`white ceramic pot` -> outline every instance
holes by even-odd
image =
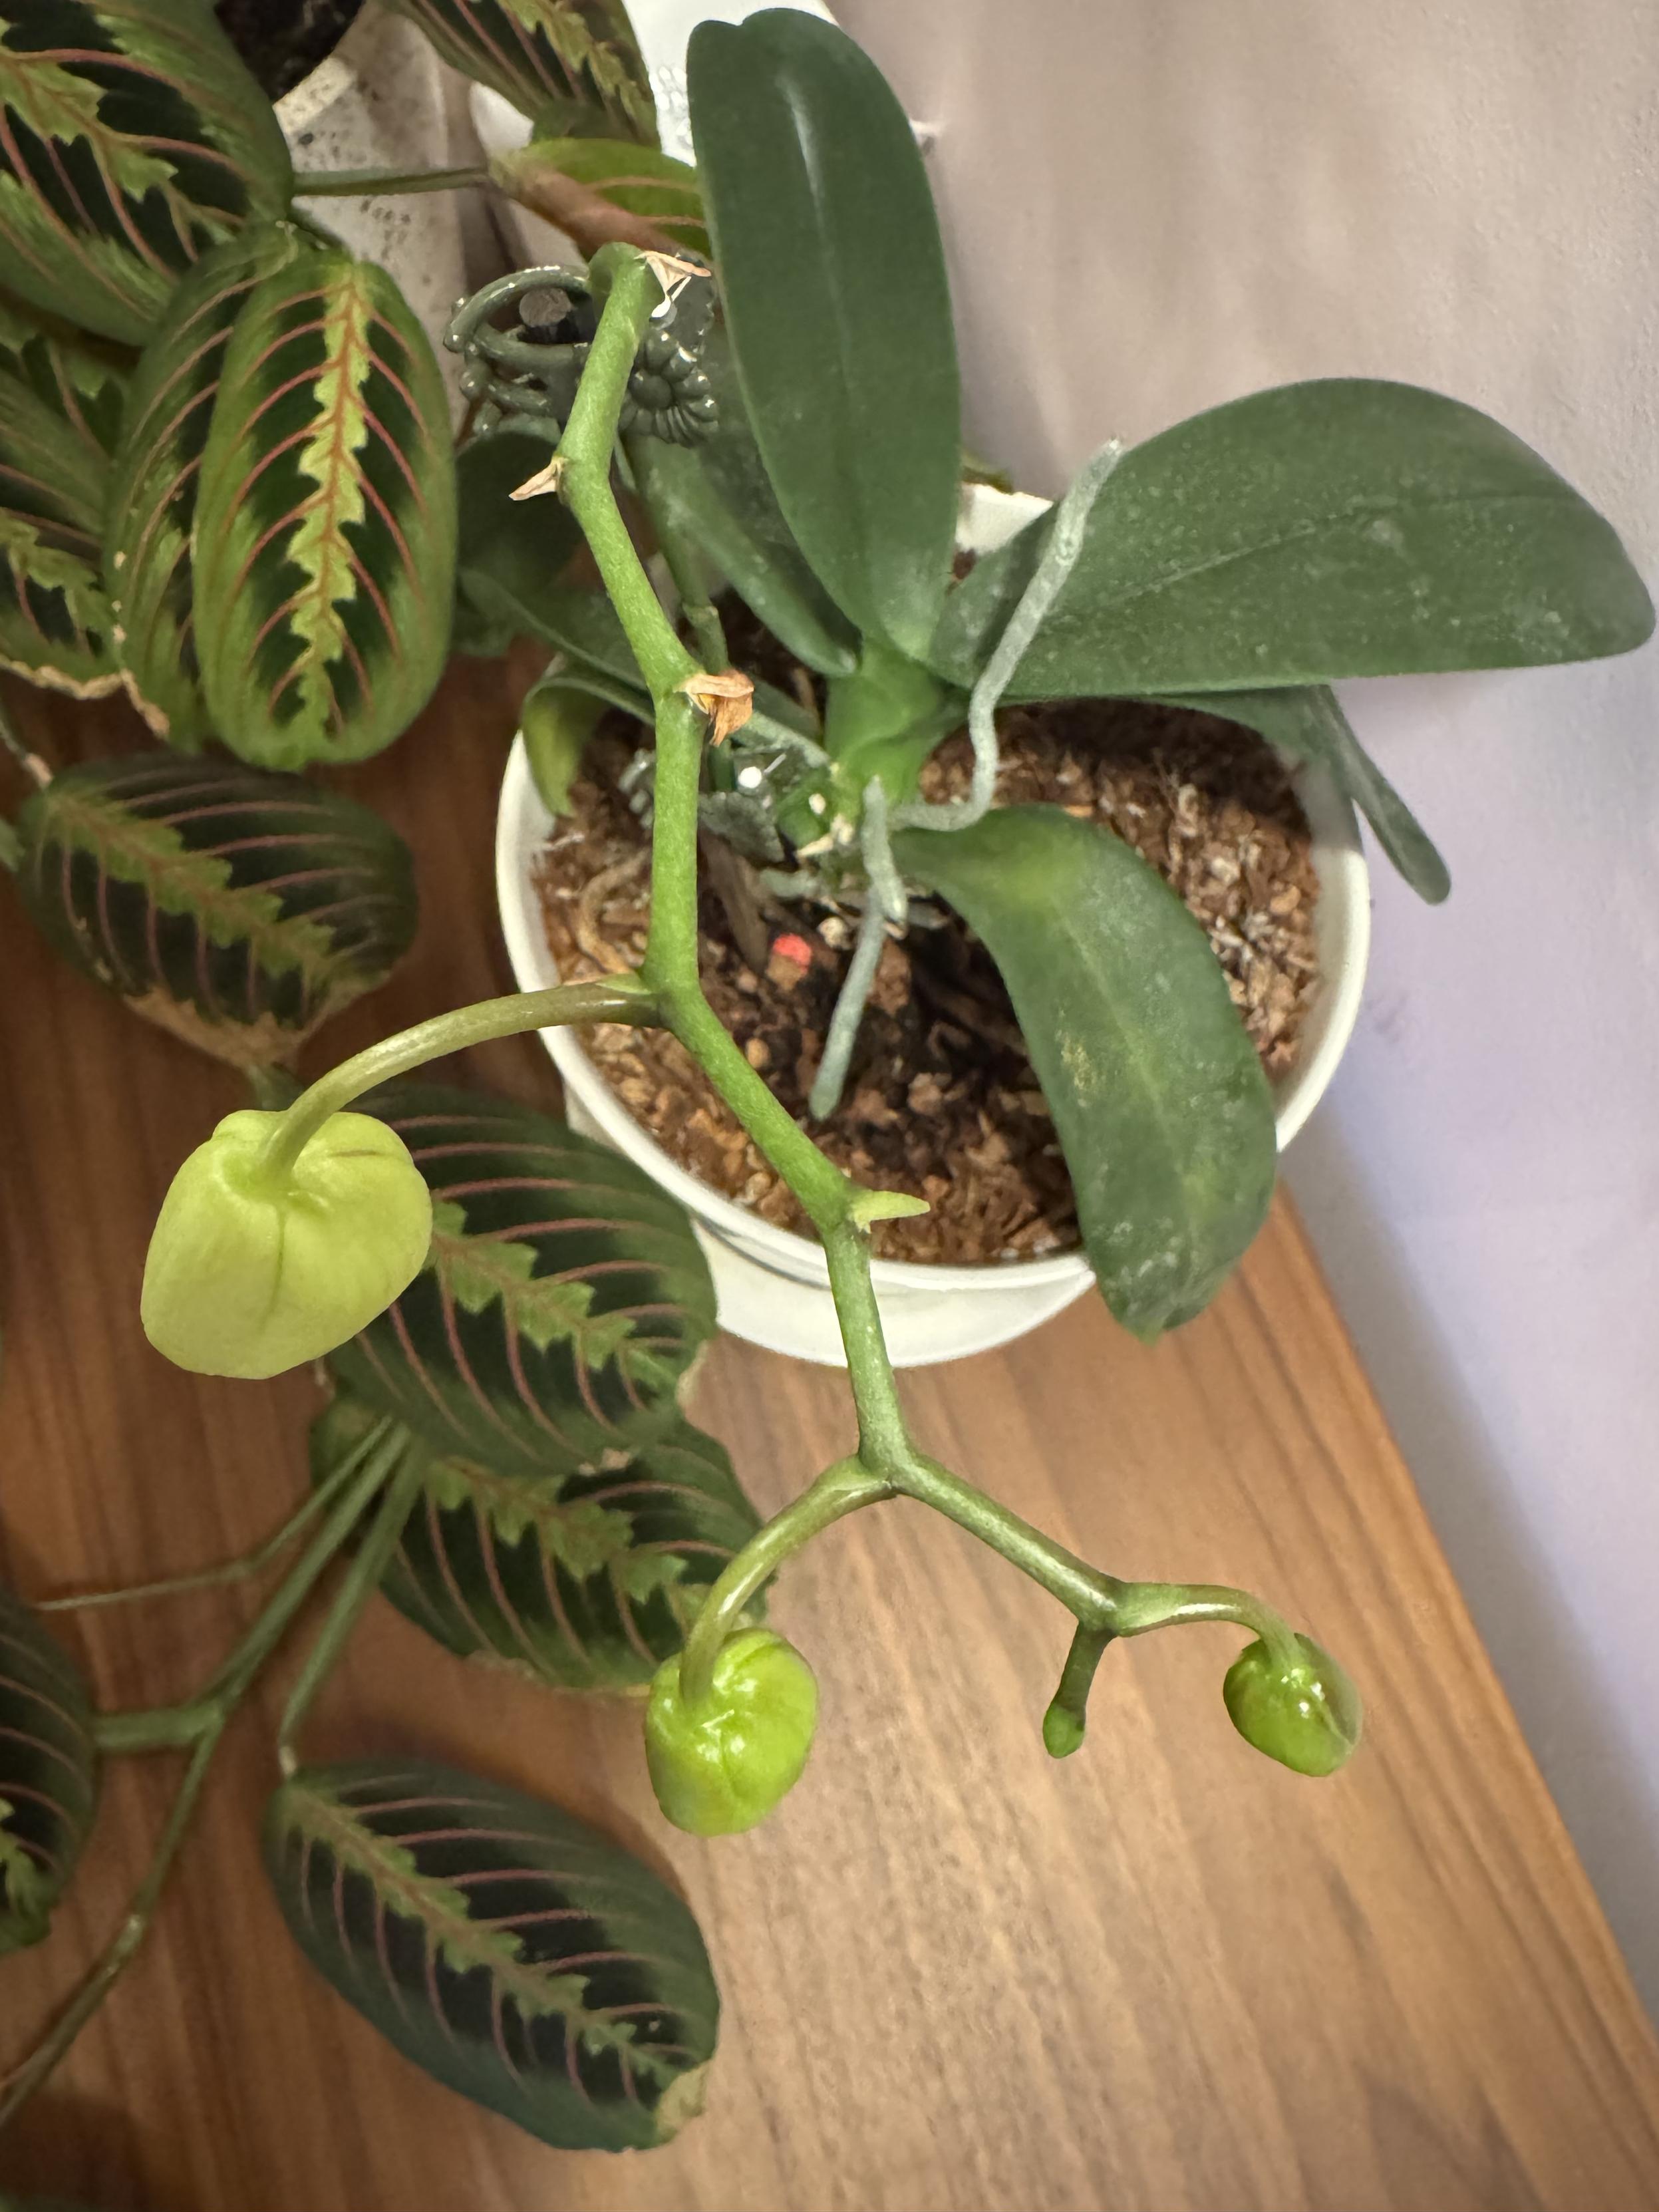
[[[478,156],[466,104],[467,82],[440,60],[416,26],[368,2],[333,52],[276,104],[276,113],[298,168],[414,168],[472,164]],[[441,192],[363,198],[327,198],[301,203],[357,254],[380,264],[392,276],[436,347],[457,421],[462,406],[459,381],[462,364],[437,343],[458,300],[468,292],[469,193]]]
[[[584,1050],[577,1030],[556,1029],[542,1034],[563,1080],[570,1122],[623,1152],[690,1212],[714,1276],[722,1328],[769,1349],[829,1365],[845,1364],[823,1255],[817,1242],[777,1228],[689,1175],[638,1125]],[[1053,1257],[969,1267],[875,1261],[872,1270],[890,1352],[896,1365],[928,1365],[992,1348],[1027,1333],[1091,1288],[1092,1275],[1080,1251]],[[1305,1028],[1299,1064],[1276,1089],[1276,1125],[1281,1152],[1300,1128],[1329,1083],[1353,1029],[1363,987],[1370,934],[1368,876],[1352,809],[1322,771],[1298,766],[1296,786],[1314,835],[1312,858],[1321,884],[1316,931],[1323,983]],[[560,980],[544,933],[532,870],[552,822],[533,785],[521,741],[514,742],[501,792],[495,841],[498,898],[508,958],[521,989],[547,988]],[[962,542],[972,550],[991,550],[1043,508],[1047,501],[972,487],[964,497]]]

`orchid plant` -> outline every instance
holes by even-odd
[[[870,1229],[921,1201],[850,1180],[777,1100],[710,1010],[697,969],[699,831],[746,840],[858,906],[866,918],[814,1108],[834,1106],[878,945],[924,892],[957,906],[1000,964],[1060,1133],[1103,1295],[1146,1338],[1200,1311],[1249,1245],[1273,1188],[1274,1130],[1266,1085],[1197,923],[1127,846],[1054,810],[994,806],[1001,702],[1098,695],[1197,702],[1331,769],[1420,890],[1444,894],[1434,850],[1361,750],[1328,686],[1344,676],[1582,659],[1640,644],[1653,613],[1610,527],[1529,449],[1468,407],[1408,386],[1342,380],[1255,395],[1087,465],[1054,509],[957,582],[951,558],[963,468],[948,285],[927,182],[896,100],[851,40],[789,10],[697,30],[689,59],[696,172],[658,150],[644,71],[616,0],[397,0],[453,62],[520,101],[535,131],[488,179],[562,222],[586,261],[487,287],[451,326],[473,414],[458,468],[436,357],[399,294],[294,200],[485,181],[472,172],[295,179],[275,124],[199,0],[12,0],[0,39],[1,472],[0,657],[29,678],[82,696],[125,686],[160,744],[54,772],[12,740],[33,791],[3,842],[24,907],[75,965],[243,1074],[253,1092],[191,1152],[162,1202],[144,1274],[143,1328],[180,1366],[250,1379],[323,1363],[307,1492],[231,1580],[291,1562],[240,1644],[180,1705],[97,1713],[42,1613],[163,1597],[173,1583],[0,1606],[0,1944],[38,1941],[94,1820],[100,1759],[182,1753],[177,1800],[122,1929],[0,2094],[2,2119],[44,2080],[141,1942],[228,1724],[314,1589],[335,1588],[279,1727],[265,1860],[288,1927],[336,1990],[428,2073],[560,2146],[661,2142],[698,2108],[719,2004],[696,1925],[657,1876],[549,1802],[409,1758],[316,1766],[299,1749],[311,1703],[377,1590],[452,1653],[510,1663],[555,1688],[639,1698],[651,1778],[668,1820],[699,1836],[748,1827],[801,1778],[817,1719],[811,1667],[762,1617],[770,1581],[833,1521],[902,1496],[975,1534],[1059,1601],[1073,1638],[1042,1732],[1055,1757],[1080,1747],[1091,1680],[1109,1644],[1165,1626],[1224,1621],[1248,1632],[1223,1693],[1245,1740],[1302,1774],[1332,1773],[1359,1740],[1359,1699],[1337,1663],[1258,1597],[1225,1587],[1127,1581],[1076,1559],[926,1452],[895,1389],[870,1270]],[[406,727],[441,671],[454,634],[476,648],[528,631],[556,650],[524,719],[544,793],[560,804],[600,711],[632,714],[651,757],[652,904],[638,969],[441,1013],[298,1086],[288,1066],[318,1023],[385,975],[413,932],[410,856],[374,816],[297,770],[363,757]],[[793,1190],[823,1243],[858,1419],[859,1445],[762,1527],[718,1443],[686,1422],[679,1388],[716,1321],[707,1270],[683,1214],[631,1166],[544,1115],[411,1078],[430,1060],[488,1037],[595,1021],[672,1030]],[[732,665],[720,611],[729,590],[823,681],[821,714]],[[917,780],[934,747],[965,724],[975,761],[966,800],[927,804]],[[667,613],[641,546],[661,552],[679,602]]]

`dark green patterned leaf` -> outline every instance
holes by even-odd
[[[392,281],[379,268],[339,250],[301,243],[289,264],[256,286],[241,309],[226,354],[201,469],[194,546],[196,646],[215,730],[242,757],[282,769],[358,759],[382,749],[420,712],[442,671],[448,647],[454,561],[455,475],[446,394],[428,341]]]
[[[622,1465],[555,1482],[504,1473],[460,1453],[439,1454],[405,1428],[402,1449],[424,1462],[422,1489],[381,1586],[394,1605],[453,1653],[492,1659],[558,1689],[614,1691],[645,1687],[660,1661],[678,1650],[713,1581],[760,1524],[718,1442],[683,1423]],[[380,1416],[343,1390],[312,1428],[313,1478],[322,1480],[363,1438]]]
[[[690,112],[730,336],[750,422],[782,514],[815,573],[851,622],[911,655],[925,653],[950,580],[957,507],[960,452],[957,368],[942,246],[922,161],[902,107],[872,62],[835,27],[796,11],[774,8],[735,26],[705,21],[691,34],[688,63]]]
[[[1164,702],[1224,717],[1255,730],[1285,754],[1323,766],[1340,789],[1365,816],[1385,853],[1408,885],[1427,902],[1438,904],[1449,894],[1451,879],[1444,860],[1409,808],[1362,747],[1333,692],[1326,686],[1196,695],[1164,695]]]
[[[80,697],[108,692],[119,682],[113,647],[113,619],[102,588],[98,555],[112,444],[118,433],[127,370],[112,351],[42,326],[32,313],[0,296],[0,663],[39,683]]]
[[[533,119],[550,110],[561,118],[560,129],[570,130],[585,112],[604,117],[613,135],[654,145],[657,137],[654,105],[647,71],[622,0],[384,0],[384,3],[420,26],[443,58],[467,76],[491,87]]]
[[[984,941],[1006,982],[1074,1183],[1085,1249],[1105,1299],[1120,1321],[1148,1340],[1201,1311],[1260,1229],[1273,1187],[1276,1159],[1273,1110],[1267,1083],[1202,927],[1152,867],[1113,833],[1049,805],[995,809],[971,828],[954,832],[902,832],[894,847],[905,873],[944,893]]]
[[[370,810],[305,782],[210,757],[187,762],[164,752],[67,769],[29,799],[21,817],[20,890],[37,923],[73,964],[129,1000],[138,1012],[216,1056],[246,1066],[286,1060],[318,1024],[383,980],[413,939],[416,904],[411,862],[401,839]]]
[[[92,1825],[97,1798],[97,1766],[88,1697],[74,1666],[25,1605],[9,1592],[0,1591],[0,1954],[30,1946],[46,1936],[52,1907],[67,1885]]]
[[[119,627],[118,652],[127,686],[154,731],[183,750],[194,750],[212,732],[202,691],[195,635],[191,544],[202,461],[233,326],[257,283],[288,264],[296,251],[295,234],[285,227],[258,225],[204,256],[177,290],[133,380],[125,432],[112,476],[105,532],[106,577]]]
[[[1079,556],[1018,665],[1007,699],[1220,691],[1314,684],[1346,677],[1553,664],[1621,653],[1643,643],[1654,626],[1650,598],[1608,522],[1523,442],[1475,409],[1418,386],[1373,380],[1332,378],[1258,392],[1183,421],[1126,453],[1094,496]],[[941,674],[970,687],[1028,582],[1054,526],[1047,514],[980,561],[950,599],[928,657]]]
[[[8,285],[31,303],[114,338],[141,343],[191,263],[249,219],[274,217],[285,209],[292,180],[287,150],[270,105],[206,7],[178,0],[8,0],[0,35],[0,250]]]
[[[324,1977],[405,2056],[441,2081],[562,2149],[649,2148],[666,2141],[702,2109],[704,2071],[715,2050],[720,2001],[701,1936],[688,1907],[641,1863],[566,1813],[511,1789],[411,1758],[301,1770],[275,1794],[264,1826],[265,1860],[289,1933]]]
[[[617,1454],[630,1456],[678,1421],[676,1387],[714,1327],[714,1301],[707,1267],[684,1211],[620,1155],[530,1109],[471,1091],[400,1083],[361,1103],[402,1134],[434,1194],[434,1232],[428,1265],[391,1309],[331,1358],[337,1372],[362,1399],[404,1420],[443,1450],[458,1450],[507,1471],[562,1478]]]

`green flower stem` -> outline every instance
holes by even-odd
[[[680,1696],[689,1709],[703,1704],[712,1691],[714,1664],[723,1643],[739,1623],[744,1610],[761,1584],[790,1557],[832,1523],[860,1508],[894,1495],[891,1485],[872,1473],[856,1455],[837,1462],[822,1473],[810,1487],[763,1527],[730,1563],[712,1587],[686,1640],[680,1663]]]
[[[306,1145],[328,1119],[368,1091],[437,1057],[524,1031],[581,1023],[606,1022],[649,1026],[661,1019],[650,989],[634,975],[623,975],[482,1001],[433,1018],[380,1041],[337,1066],[307,1089],[284,1111],[264,1153],[264,1170],[276,1181],[287,1176]]]
[[[148,1932],[225,1730],[258,1673],[358,1522],[386,1474],[386,1433],[391,1424],[381,1422],[352,1457],[358,1474],[303,1556],[205,1693],[191,1705],[149,1713],[102,1717],[95,1731],[100,1748],[107,1753],[191,1745],[191,1757],[146,1874],[132,1895],[118,1932],[29,2056],[7,2076],[0,2106],[0,2130],[47,2079],[136,1956]]]
[[[410,1450],[386,1489],[376,1515],[338,1589],[329,1614],[298,1675],[279,1723],[276,1740],[278,1761],[284,1777],[291,1776],[299,1762],[292,1746],[312,1703],[339,1656],[370,1594],[377,1588],[416,1503],[426,1470],[424,1454]]]
[[[1141,1583],[1123,1586],[1115,1623],[1116,1632],[1126,1637],[1145,1633],[1161,1627],[1218,1620],[1242,1626],[1263,1641],[1274,1658],[1290,1666],[1300,1663],[1303,1656],[1295,1633],[1280,1614],[1254,1595],[1229,1586]]]
[[[315,172],[297,172],[294,182],[295,198],[388,196],[487,186],[492,182],[487,168],[475,166],[406,170],[374,167]]]
[[[1045,1713],[1042,1729],[1046,1749],[1056,1759],[1066,1757],[1081,1747],[1085,1735],[1087,1702],[1099,1661],[1113,1638],[1113,1632],[1104,1628],[1089,1628],[1079,1623],[1074,1633],[1059,1686]]]
[[[338,1494],[354,1469],[349,1462],[313,1488],[278,1528],[255,1548],[218,1565],[173,1577],[137,1585],[30,1601],[34,1612],[47,1613],[87,1610],[228,1584],[252,1578],[290,1546]]]

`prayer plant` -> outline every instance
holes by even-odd
[[[858,904],[866,919],[813,1106],[833,1106],[880,940],[927,893],[964,915],[1003,970],[1065,1148],[1091,1264],[1118,1320],[1149,1340],[1201,1310],[1248,1246],[1272,1193],[1275,1137],[1267,1088],[1199,926],[1137,854],[1057,809],[993,807],[1000,703],[1089,695],[1199,703],[1330,769],[1418,890],[1443,896],[1444,869],[1351,732],[1328,686],[1343,677],[1575,660],[1639,645],[1652,611],[1609,526],[1522,443],[1466,405],[1401,384],[1332,380],[1243,398],[1086,465],[1055,507],[957,581],[952,558],[963,468],[949,289],[927,181],[897,101],[857,46],[822,21],[781,10],[697,30],[689,58],[696,172],[657,149],[647,80],[617,0],[396,0],[449,60],[519,102],[536,136],[486,179],[562,222],[586,261],[486,287],[451,326],[473,414],[458,464],[433,348],[387,275],[346,253],[299,198],[487,181],[475,172],[296,178],[270,111],[201,0],[8,0],[0,11],[0,661],[78,696],[126,688],[158,744],[56,773],[12,741],[34,790],[0,836],[22,905],[70,961],[252,1085],[183,1164],[161,1206],[143,1282],[143,1328],[180,1365],[253,1378],[314,1359],[327,1381],[302,1502],[228,1580],[288,1566],[240,1644],[182,1705],[97,1713],[42,1613],[163,1597],[172,1583],[0,1607],[0,1947],[38,1942],[95,1818],[100,1761],[137,1753],[184,1757],[176,1802],[122,1929],[0,2094],[2,2118],[41,2083],[141,1942],[227,1725],[313,1590],[334,1591],[278,1730],[265,1864],[294,1939],[343,1996],[428,2073],[562,2147],[658,2143],[698,2109],[719,2005],[696,1925],[654,1874],[550,1803],[417,1759],[307,1765],[297,1747],[311,1702],[377,1589],[448,1652],[641,1702],[651,1777],[667,1818],[697,1835],[750,1826],[802,1775],[817,1716],[811,1668],[761,1617],[765,1586],[825,1526],[860,1508],[908,1496],[965,1527],[1054,1595],[1074,1632],[1042,1735],[1056,1757],[1079,1747],[1091,1680],[1109,1644],[1169,1625],[1225,1620],[1249,1632],[1224,1693],[1244,1738],[1302,1774],[1332,1772],[1358,1741],[1359,1700],[1337,1664],[1258,1598],[1222,1587],[1125,1581],[1076,1559],[931,1457],[911,1435],[887,1357],[869,1266],[870,1225],[921,1202],[849,1181],[773,1096],[706,1003],[696,957],[699,829]],[[633,713],[652,751],[649,944],[638,971],[442,1012],[298,1087],[285,1070],[318,1023],[386,976],[414,930],[410,855],[373,814],[297,771],[360,759],[393,740],[427,700],[454,638],[476,649],[528,631],[556,651],[524,723],[544,795],[559,805],[601,711]],[[793,1189],[824,1243],[860,1443],[761,1527],[720,1444],[686,1422],[678,1392],[716,1322],[708,1272],[684,1214],[631,1165],[543,1115],[411,1078],[430,1059],[514,1031],[601,1020],[672,1030]],[[720,592],[729,589],[823,683],[822,716],[728,665]],[[926,804],[921,765],[965,723],[975,763],[965,800]],[[660,551],[678,596],[665,613],[640,546]]]

